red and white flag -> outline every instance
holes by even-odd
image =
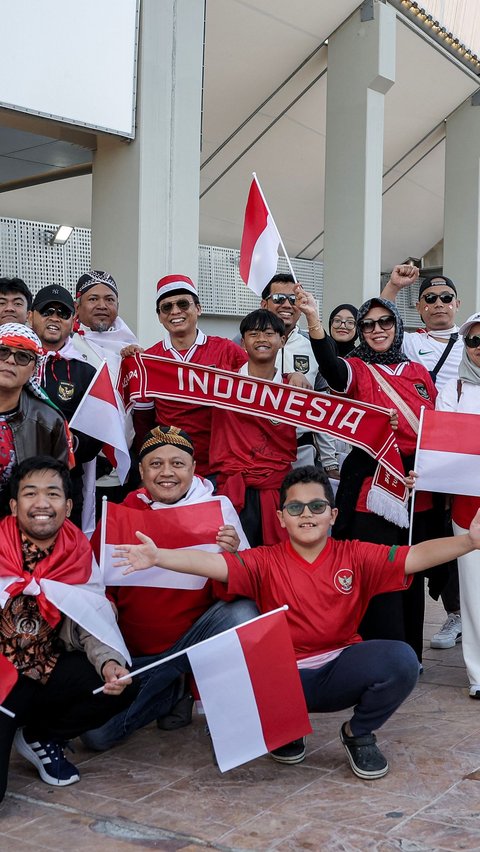
[[[104,361],[97,371],[70,422],[70,429],[76,429],[102,442],[104,454],[116,470],[121,484],[125,482],[130,466],[130,459],[128,447],[125,435],[125,412],[120,397],[114,389],[106,361]]]
[[[209,639],[188,649],[189,659],[205,712],[219,768],[223,772],[266,753],[311,732],[311,727],[287,621],[283,611],[274,611]]]
[[[212,552],[220,552],[216,539],[220,525],[233,524],[240,534],[238,517],[229,500],[224,497],[214,497],[200,502],[179,506],[174,505],[155,510],[139,510],[106,502],[102,516],[100,551],[100,564],[106,585],[137,586],[183,589],[202,589],[207,582],[206,578],[168,570],[160,566],[155,566],[143,571],[125,575],[122,569],[115,566],[113,556],[114,548],[121,544],[139,544],[135,532],[140,531],[152,538],[157,546],[172,549],[194,548]],[[249,547],[242,531],[241,536],[241,548]],[[96,551],[96,534],[91,541]]]
[[[18,672],[15,666],[2,654],[0,654],[0,705],[2,705],[4,701],[8,696],[18,680]],[[0,706],[0,711],[12,716],[15,714],[13,714]]]
[[[276,272],[278,259],[278,246],[281,241],[279,233],[265,200],[255,174],[250,189],[245,212],[244,224],[240,254],[240,275],[249,288],[259,296],[269,281]]]
[[[462,413],[438,411],[424,411],[421,420],[415,465],[415,470],[418,475],[416,482],[416,490],[420,490],[480,497],[480,444],[478,426],[478,415]]]

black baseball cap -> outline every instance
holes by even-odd
[[[54,285],[47,285],[39,290],[34,299],[32,306],[32,310],[40,310],[48,304],[55,303],[59,303],[69,308],[73,314],[75,310],[74,300],[70,292],[60,285],[52,284]]]

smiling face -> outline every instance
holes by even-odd
[[[197,332],[197,321],[202,312],[200,304],[195,304],[193,297],[190,293],[177,293],[173,295],[169,294],[158,301],[157,312],[160,321],[164,327],[169,333],[172,339],[183,340],[187,341],[194,340]]]
[[[26,297],[18,292],[8,292],[6,293],[0,293],[0,324],[9,323],[15,323],[26,324],[29,312]]]
[[[328,506],[322,514],[313,514],[306,505],[301,515],[297,516],[288,515],[285,505],[294,502],[308,503],[313,500],[326,500],[325,492],[322,485],[314,482],[309,483],[299,483],[288,488],[283,510],[276,511],[281,527],[286,529],[293,547],[301,554],[306,553],[310,550],[319,551],[325,545],[330,529],[333,525],[339,511]]]
[[[455,317],[461,302],[456,297],[455,291],[445,283],[442,279],[438,279],[438,283],[426,288],[416,305],[416,309],[424,322],[427,330],[434,334],[435,330],[439,331],[450,328],[455,324]],[[438,297],[434,303],[428,304],[425,298],[433,293],[437,296],[441,294],[448,294],[454,297],[450,303],[443,303]]]
[[[281,335],[270,326],[263,330],[254,330],[246,331],[242,339],[243,346],[251,362],[255,364],[274,364],[278,351],[285,345],[285,337]]]
[[[34,310],[32,316],[32,327],[40,339],[43,347],[48,350],[55,351],[59,350],[63,345],[71,333],[73,326],[73,312],[68,320],[60,317],[57,312],[50,316],[43,316],[39,311]],[[65,310],[65,307],[59,303],[53,302],[45,305],[45,309],[52,308],[57,308]]]
[[[43,550],[51,545],[65,520],[70,514],[72,506],[72,501],[66,498],[61,477],[56,471],[46,469],[31,472],[20,481],[17,498],[10,500],[10,508],[13,516],[17,518],[18,527],[31,541]]]
[[[80,297],[77,303],[77,314],[79,321],[93,331],[100,332],[105,332],[113,325],[118,315],[118,298],[111,288],[103,284],[97,284]]]
[[[299,319],[301,312],[295,304],[291,304],[287,298],[282,304],[276,303],[272,297],[275,294],[282,294],[286,296],[295,296],[294,289],[295,283],[273,282],[270,287],[270,292],[269,296],[261,301],[261,307],[266,309],[277,315],[284,322],[287,335],[293,330]]]
[[[173,445],[167,445],[155,449],[143,457],[139,465],[140,473],[143,484],[152,499],[167,504],[177,503],[187,492],[192,484],[195,468],[195,462],[189,453]]]
[[[475,366],[480,368],[480,345],[474,348],[464,347],[466,348],[467,356],[469,359]],[[467,335],[469,338],[478,337],[480,338],[480,322],[470,327]]]
[[[356,320],[352,313],[347,309],[341,309],[333,316],[330,326],[330,335],[336,342],[347,343],[354,339],[356,334]]]
[[[394,341],[396,332],[395,323],[393,324],[392,328],[384,330],[376,321],[372,331],[361,331],[361,334],[368,346],[375,352],[386,352],[392,345]],[[375,306],[368,311],[362,320],[378,320],[384,317],[393,317],[393,313],[386,308],[381,306]]]

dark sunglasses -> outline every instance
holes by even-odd
[[[274,293],[276,294],[271,294],[266,298],[271,300],[276,304],[283,305],[287,300],[291,306],[294,306],[296,302],[296,294],[288,294]]]
[[[74,312],[67,307],[63,305],[57,306],[50,306],[42,308],[38,311],[42,317],[51,317],[55,315],[64,320],[69,320],[72,316]]]
[[[363,319],[358,322],[358,325],[361,331],[365,333],[371,333],[374,329],[377,324],[383,330],[389,330],[393,328],[395,324],[395,317],[389,315],[387,316],[382,316],[375,320],[371,319]]]
[[[351,330],[355,329],[356,323],[355,319],[343,319],[335,317],[330,324],[334,328],[341,328],[341,326],[345,326],[346,329]]]
[[[164,314],[169,314],[175,306],[182,311],[188,310],[194,303],[187,299],[180,299],[175,302],[160,302],[159,307],[160,312]]]
[[[422,294],[422,297],[428,305],[435,304],[439,298],[443,304],[449,304],[456,298],[454,294],[446,292],[439,294],[432,293]]]
[[[465,340],[465,344],[468,348],[472,348],[471,349],[480,347],[480,335],[476,335],[471,337],[466,336],[464,340]]]
[[[316,499],[305,503],[298,501],[288,503],[284,505],[283,510],[286,510],[289,515],[294,516],[301,516],[306,506],[312,514],[323,514],[329,505],[328,501],[320,499]]]
[[[31,362],[36,360],[36,356],[31,352],[24,350],[14,350],[6,346],[0,346],[0,361],[7,361],[12,354],[16,365],[21,366],[26,366]]]

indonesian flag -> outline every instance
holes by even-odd
[[[18,672],[15,666],[2,654],[0,654],[0,705],[3,703],[15,685],[18,679]],[[3,712],[7,712],[6,710],[0,707]]]
[[[480,447],[478,415],[462,413],[437,411],[424,411],[421,420],[415,467],[418,477],[416,481],[416,489],[444,493],[472,496],[480,496]]]
[[[130,458],[125,433],[125,412],[119,396],[113,387],[106,360],[97,371],[70,422],[70,427],[82,432],[102,442],[104,454],[116,470],[121,484],[123,484],[130,468]]]
[[[277,610],[206,640],[188,649],[188,656],[205,712],[219,768],[223,772],[266,753],[311,732],[311,728],[291,638],[284,612]]]
[[[240,275],[249,288],[259,296],[276,271],[278,259],[278,248],[280,241],[280,236],[272,216],[266,204],[264,197],[257,180],[254,174],[250,189],[245,212],[244,225],[240,254]]]
[[[215,541],[220,525],[233,524],[240,533],[238,517],[229,500],[224,497],[216,497],[193,504],[165,506],[161,509],[144,511],[106,502],[102,516],[100,562],[106,586],[139,586],[195,590],[203,588],[208,581],[203,577],[171,571],[160,566],[156,566],[124,576],[123,569],[114,566],[113,552],[117,545],[140,543],[135,534],[137,530],[152,538],[157,546],[170,549],[194,548],[212,552],[219,552],[220,548]],[[240,546],[244,548],[249,546],[242,532]]]

